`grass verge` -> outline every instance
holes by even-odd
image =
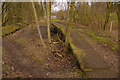
[[[7,25],[3,27],[2,28],[2,37],[5,37],[6,35],[14,33],[14,32],[19,30],[21,27],[19,26],[11,25]]]
[[[108,35],[104,33],[98,33],[91,30],[85,29],[77,29],[81,32],[83,32],[90,36],[90,37],[96,41],[104,46],[106,46],[113,50],[114,51],[118,51],[118,43],[117,42],[113,42],[112,40],[107,37]],[[105,34],[107,36],[103,36],[99,35],[100,34],[104,35]]]

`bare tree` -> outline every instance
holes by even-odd
[[[106,27],[106,26],[109,20],[110,15],[111,5],[112,3],[111,2],[107,2],[107,9],[105,21],[104,28],[105,31]]]
[[[71,2],[70,7],[69,18],[69,22],[67,28],[66,36],[65,43],[65,48],[67,52],[68,50],[70,38],[71,26],[71,25],[73,21],[73,16],[74,12],[75,2]]]
[[[45,45],[43,40],[42,37],[39,27],[37,16],[34,4],[33,0],[32,2],[32,6],[34,11],[35,20],[37,25],[37,28],[39,35],[40,38],[43,46],[46,47],[46,45]]]
[[[51,3],[50,2],[46,2],[47,8],[47,24],[48,34],[48,38],[50,44],[51,42],[50,30],[51,20],[51,4],[50,6]]]

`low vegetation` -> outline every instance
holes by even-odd
[[[7,25],[3,27],[2,28],[2,37],[4,37],[17,31],[22,27],[19,26],[11,25]]]
[[[83,32],[90,36],[91,38],[99,43],[104,46],[108,47],[114,51],[116,51],[117,50],[118,52],[118,45],[117,41],[112,41],[114,40],[110,39],[108,34],[104,32],[95,32],[91,30],[85,29],[77,29],[81,32]]]

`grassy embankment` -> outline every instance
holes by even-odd
[[[113,40],[114,39],[110,38],[110,34],[106,33],[108,32],[102,31],[94,31],[86,29],[78,29],[79,31],[84,33],[91,37],[93,40],[101,44],[101,45],[106,46],[113,50],[114,51],[118,50],[118,45],[117,41],[113,41]],[[114,35],[114,37],[115,37],[115,36]]]
[[[4,37],[10,34],[12,34],[22,28],[20,27],[22,26],[11,25],[7,25],[3,27],[2,28],[2,37]]]

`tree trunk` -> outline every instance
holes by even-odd
[[[67,25],[69,21],[69,12],[70,8],[69,10],[70,4],[70,2],[66,3],[68,4],[67,11],[68,9],[67,14],[68,14],[67,17]],[[67,32],[67,27],[66,29],[66,34]]]
[[[106,30],[106,26],[109,20],[110,15],[111,3],[112,2],[107,2],[107,9],[105,21],[104,28],[104,30]]]
[[[51,12],[50,8],[51,8],[50,2],[48,2],[46,3],[47,7],[47,23],[48,35],[48,39],[50,44],[51,42],[50,30],[51,20],[51,14],[50,10]]]
[[[14,12],[14,2],[13,5],[13,14],[12,18],[13,16],[13,20],[12,24],[14,25],[14,15],[15,17]]]
[[[69,10],[70,2],[68,2],[68,22],[69,20]]]
[[[43,46],[46,47],[46,45],[45,45],[43,40],[42,37],[39,27],[37,16],[34,4],[33,0],[32,2],[32,5],[34,12],[35,19],[37,27],[37,28],[39,35],[40,38]]]
[[[84,1],[83,8],[83,9],[84,21],[86,21],[86,16],[85,5],[86,5]]]
[[[118,2],[118,14],[117,12],[118,20],[118,46],[119,44],[118,49],[118,54],[119,52],[120,53],[120,24],[119,20],[120,22],[120,2]],[[120,76],[120,75],[118,76],[119,78]],[[120,58],[120,54],[119,55]]]
[[[69,15],[69,22],[67,28],[67,30],[65,42],[65,49],[67,53],[68,51],[69,44],[70,38],[71,26],[71,25],[73,21],[73,16],[74,12],[75,2],[71,2]]]
[[[120,53],[120,21],[119,23],[120,19],[120,2],[118,2],[118,9],[117,13],[118,19],[118,34],[119,38],[118,36],[118,42],[119,48],[118,49]],[[119,76],[120,78],[120,75]]]
[[[113,22],[111,20],[110,27],[110,33],[112,30],[112,24]]]

